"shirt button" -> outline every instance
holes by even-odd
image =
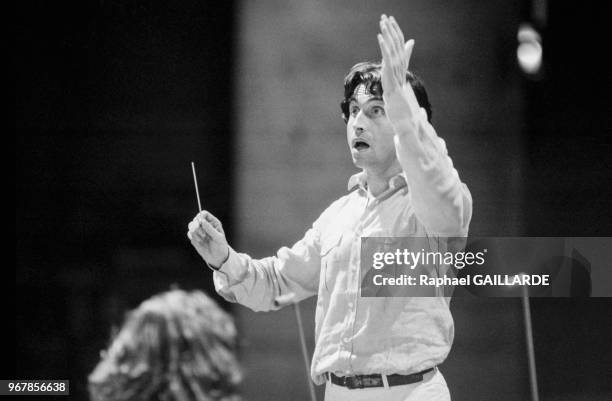
[[[349,302],[348,305],[351,309],[354,305],[353,302]]]
[[[349,343],[350,341],[350,339],[349,338],[345,338],[342,340],[346,343]]]

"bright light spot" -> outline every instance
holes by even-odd
[[[525,73],[532,74],[536,74],[540,70],[542,63],[542,48],[540,44],[536,42],[528,42],[526,43],[521,43],[517,50],[517,55],[519,64]]]
[[[534,28],[527,24],[522,24],[519,29],[517,36],[519,43],[517,50],[517,58],[520,66],[523,71],[528,74],[537,74],[542,66],[542,55],[543,51],[541,43],[541,37],[537,31]]]

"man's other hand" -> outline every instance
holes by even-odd
[[[388,17],[383,14],[379,23],[381,32],[377,35],[382,57],[381,80],[387,115],[393,124],[405,118],[411,120],[416,117],[419,109],[418,102],[410,84],[406,81],[406,76],[415,41],[411,39],[404,43],[404,36],[394,17]]]

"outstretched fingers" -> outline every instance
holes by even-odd
[[[398,57],[398,51],[397,47],[395,43],[396,39],[394,38],[394,34],[389,24],[387,17],[383,15],[379,23],[382,37],[386,45],[388,50],[389,56],[394,57]]]
[[[381,30],[385,35],[385,39],[387,40],[392,55],[397,58],[397,62],[401,63],[405,60],[405,56],[404,37],[402,32],[394,18],[394,17],[387,18],[387,17],[383,15],[380,22]]]
[[[396,47],[399,54],[403,52],[404,37],[402,32],[398,24],[392,15],[387,21],[388,26],[390,31],[391,31],[394,38],[394,44]]]
[[[382,86],[384,91],[390,93],[396,90],[397,86],[397,81],[393,77],[394,74],[393,69],[393,63],[391,53],[389,46],[386,42],[381,33],[377,35],[377,36],[382,55],[381,80]]]
[[[391,61],[391,51],[389,47],[382,34],[378,33],[377,37],[381,51],[382,54],[383,64],[389,64]]]
[[[387,72],[392,75],[393,84],[401,87],[406,84],[406,73],[408,69],[409,62],[414,44],[413,40],[404,43],[404,35],[397,22],[393,16],[389,17],[383,14],[379,22],[381,33],[378,38],[383,58],[383,64],[387,64],[388,67]]]

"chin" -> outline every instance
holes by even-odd
[[[353,163],[355,167],[363,169],[367,164],[367,163],[364,159],[357,157],[352,156],[351,158]]]

